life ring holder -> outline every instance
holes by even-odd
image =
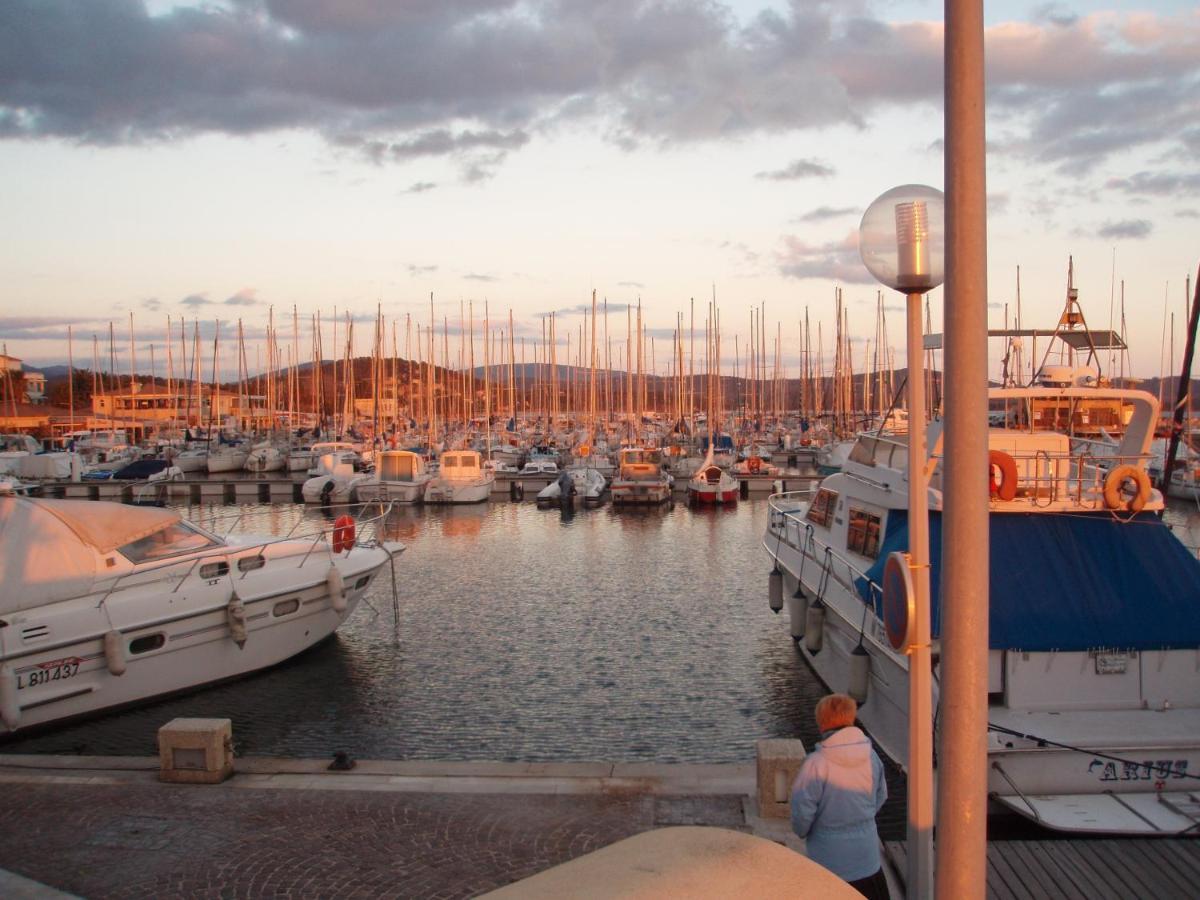
[[[757,474],[761,469],[762,463],[761,459],[755,456],[751,456],[749,459],[747,464],[748,470],[751,474]]]
[[[356,538],[356,528],[354,518],[346,513],[335,519],[332,540],[332,547],[334,552],[339,554],[348,550],[354,546]]]
[[[1006,502],[1012,501],[1016,497],[1018,476],[1016,463],[1011,455],[1003,451],[992,449],[988,453],[989,473],[989,493],[990,497]]]
[[[1151,486],[1149,477],[1143,469],[1130,464],[1124,464],[1113,469],[1105,478],[1103,490],[1104,501],[1107,508],[1117,511],[1141,512],[1151,495]],[[1128,498],[1124,496],[1125,485],[1132,480],[1136,489],[1134,495]]]

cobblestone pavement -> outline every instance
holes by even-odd
[[[645,830],[674,824],[701,824],[746,829],[740,796],[681,797],[576,795],[398,793],[351,790],[251,790],[153,784],[9,783],[0,785],[0,866],[57,888],[89,898],[146,898],[472,897]]]

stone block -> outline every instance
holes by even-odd
[[[795,739],[772,738],[759,740],[757,744],[757,796],[760,817],[769,818],[790,818],[790,790],[806,755],[802,741]]]
[[[160,765],[159,781],[175,783],[218,784],[233,773],[232,728],[231,719],[177,718],[158,729],[158,738]]]

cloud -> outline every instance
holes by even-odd
[[[204,294],[193,293],[185,297],[180,301],[182,305],[190,307],[194,309],[211,303]]]
[[[427,192],[436,188],[438,185],[434,182],[423,181],[414,183],[402,193],[411,194],[417,194]]]
[[[1183,209],[1175,211],[1175,218],[1184,218],[1193,219],[1200,218],[1200,213],[1192,209]]]
[[[260,304],[256,297],[256,290],[249,288],[245,288],[240,290],[230,297],[223,301],[225,305],[247,307]]]
[[[1106,239],[1140,239],[1148,237],[1153,229],[1152,223],[1145,220],[1122,220],[1124,221],[1108,222],[1099,227],[1096,233],[1098,237]]]
[[[796,180],[817,177],[827,178],[835,175],[835,169],[819,161],[811,159],[801,159],[793,162],[782,169],[776,170],[759,172],[754,176],[758,179],[776,181]]]
[[[628,280],[616,282],[618,287],[635,289],[640,290],[645,288],[645,284],[638,281],[631,281]]]
[[[432,274],[438,271],[438,265],[426,265],[410,264],[406,267],[410,277],[420,277]]]
[[[148,311],[156,312],[162,309],[162,302],[156,298],[147,298],[141,301],[141,306]]]
[[[1031,18],[1036,22],[1047,22],[1054,25],[1065,27],[1074,25],[1079,17],[1064,5],[1055,3],[1048,3],[1034,8],[1031,12]]]
[[[465,280],[486,283],[493,283],[499,280],[497,277],[485,274],[477,273],[469,273],[462,276]]]
[[[840,218],[848,215],[859,214],[863,211],[856,207],[837,207],[821,206],[798,217],[795,221],[802,222],[823,222],[831,219]]]
[[[1142,171],[1125,178],[1112,178],[1104,185],[1110,189],[1119,190],[1130,195],[1160,197],[1192,194],[1200,192],[1200,173],[1154,173]]]
[[[224,0],[212,3],[151,5],[135,0],[9,0],[0,6],[0,139],[57,139],[102,146],[174,141],[207,134],[241,136],[293,130],[318,134],[333,146],[385,165],[440,158],[457,166],[464,182],[482,182],[538,135],[565,125],[587,126],[621,148],[787,134],[839,125],[861,129],[879,110],[922,105],[935,112],[942,105],[943,29],[938,22],[888,22],[872,17],[873,5],[799,2],[769,6],[748,19],[720,0],[608,0],[460,0],[396,3],[337,0]],[[1191,13],[1097,13],[1077,17],[1060,5],[1038,6],[1029,22],[997,22],[987,28],[989,117],[998,152],[1023,156],[1077,174],[1122,151],[1143,146],[1194,156],[1200,87],[1200,20]],[[822,175],[794,166],[760,174],[771,180]]]
[[[785,236],[776,259],[780,273],[786,277],[800,279],[819,278],[848,283],[873,284],[873,279],[861,261],[858,250],[858,238],[856,228],[839,241],[822,244],[809,244],[793,236]]]

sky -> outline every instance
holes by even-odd
[[[857,224],[874,197],[899,184],[943,184],[942,4],[934,2],[646,0],[220,0],[8,0],[0,6],[0,334],[9,352],[37,366],[66,362],[69,324],[77,361],[90,362],[92,337],[116,323],[118,365],[126,367],[130,312],[141,370],[154,343],[161,375],[167,318],[199,320],[207,338],[218,319],[227,339],[239,317],[251,341],[259,341],[268,315],[301,317],[303,355],[311,316],[354,313],[363,354],[376,304],[402,327],[405,315],[428,324],[429,300],[455,331],[462,302],[504,320],[512,309],[518,338],[539,339],[544,315],[556,310],[559,336],[575,335],[594,288],[610,308],[610,332],[624,344],[625,305],[640,302],[663,371],[677,314],[702,322],[711,297],[720,305],[726,370],[743,357],[752,309],[763,309],[769,334],[782,330],[784,363],[794,376],[805,313],[830,356],[835,290],[842,289],[857,355],[875,340],[877,289],[857,255]],[[1191,278],[1200,258],[1200,11],[1190,2],[986,3],[989,317],[995,328],[1014,315],[1019,277],[1023,326],[1053,328],[1064,301],[1068,259],[1091,327],[1118,326],[1122,286],[1133,374],[1154,378],[1168,363],[1173,313],[1175,360],[1181,356]],[[903,298],[887,291],[883,300],[896,361],[903,365]],[[930,295],[933,328],[940,331],[941,290]]]

